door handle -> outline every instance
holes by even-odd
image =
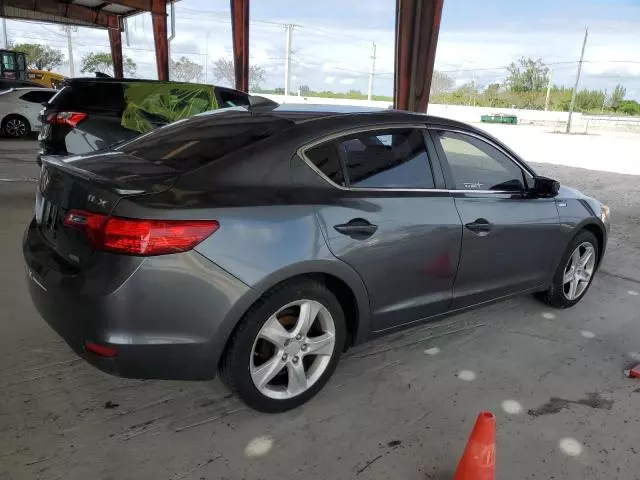
[[[465,224],[466,228],[476,233],[480,236],[485,236],[489,234],[492,228],[492,224],[484,218],[479,218],[474,221],[470,223]]]
[[[371,236],[377,231],[378,227],[377,225],[372,224],[366,220],[361,218],[355,218],[344,224],[335,225],[334,229],[338,232],[356,239],[365,239]]]

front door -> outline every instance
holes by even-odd
[[[404,127],[372,130],[348,135],[309,149],[304,155],[334,183],[340,183],[337,187],[335,204],[319,207],[318,219],[330,249],[335,256],[349,264],[360,274],[367,288],[372,312],[371,329],[378,331],[413,322],[448,310],[460,250],[461,224],[451,195],[444,189],[437,190],[431,163],[424,142],[423,129]],[[438,169],[435,178],[443,175]]]
[[[443,167],[449,184],[453,184],[452,194],[463,225],[462,248],[459,267],[454,287],[452,308],[460,308],[541,286],[547,281],[552,270],[552,261],[557,255],[557,246],[561,241],[561,233],[556,205],[553,199],[534,198],[527,193],[527,189],[532,186],[533,176],[496,145],[478,135],[441,130],[433,132],[436,149],[445,160]]]

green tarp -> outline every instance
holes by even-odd
[[[126,107],[121,118],[121,126],[142,133],[148,132],[159,126],[192,116],[207,111],[218,108],[217,102],[214,92],[214,86],[185,83],[163,83],[132,82],[123,85]]]

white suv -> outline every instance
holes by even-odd
[[[0,127],[3,133],[10,137],[23,137],[34,131],[39,131],[41,127],[39,116],[43,103],[48,102],[58,91],[54,89],[40,88],[16,88],[0,92]]]

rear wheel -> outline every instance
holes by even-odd
[[[19,115],[8,115],[2,122],[2,129],[7,136],[15,138],[18,138],[26,136],[30,133],[31,129],[28,121],[23,117]]]
[[[295,408],[312,398],[326,383],[335,369],[343,349],[346,330],[343,311],[335,296],[322,284],[306,280],[280,286],[268,293],[246,314],[231,338],[224,355],[221,367],[223,380],[252,408],[265,412],[279,412]]]
[[[581,300],[590,286],[594,276],[599,255],[597,238],[591,232],[584,230],[577,235],[569,244],[555,273],[550,288],[538,296],[541,300],[551,306],[558,308],[567,308],[573,306]]]

